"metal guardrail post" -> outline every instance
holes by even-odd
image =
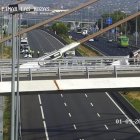
[[[89,80],[89,70],[87,66],[86,69],[87,77]]]
[[[60,67],[58,67],[58,76],[60,80],[61,78]]]
[[[117,79],[117,69],[115,65],[114,68],[114,75]]]
[[[29,71],[29,75],[31,82],[32,80],[32,71],[30,67]]]

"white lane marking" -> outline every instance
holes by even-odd
[[[46,140],[49,140],[47,129],[46,123],[47,122],[43,121],[44,128],[45,130]]]
[[[107,92],[105,92],[106,94],[110,99],[116,106],[127,119],[130,120],[130,119],[125,113],[118,105]],[[140,129],[131,121],[129,122],[134,126],[136,130],[140,133]]]
[[[73,124],[74,129],[76,130],[77,128],[75,124]]]
[[[91,101],[90,105],[93,107],[93,103]]]
[[[85,93],[86,99],[88,97],[87,93],[86,95]]]
[[[56,40],[63,46],[65,46],[62,42],[47,32],[46,32],[42,30],[44,32]]]
[[[63,98],[63,94],[61,94],[62,99]]]
[[[96,116],[101,117],[99,113],[96,114],[98,115]]]
[[[39,101],[40,106],[42,104],[41,100],[40,95],[38,95]]]
[[[107,125],[104,125],[107,130],[108,130],[108,129]]]
[[[71,113],[67,113],[69,114],[69,117],[71,117]]]
[[[43,108],[44,107],[40,106],[42,118],[43,119],[43,123],[45,132],[46,140],[49,140],[49,138],[47,130],[46,122],[44,121],[45,117],[44,116]],[[41,99],[40,94],[38,94],[39,104],[43,104],[42,103]]]
[[[45,119],[43,110],[42,106],[40,106],[42,118],[44,120]]]
[[[67,103],[64,103],[65,106],[67,106]]]

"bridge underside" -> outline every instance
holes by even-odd
[[[42,80],[24,81],[20,81],[19,88],[20,95],[21,94],[38,94],[38,92],[47,93],[45,94],[60,93],[64,93],[62,92],[69,93],[81,93],[85,91],[93,92],[102,91],[121,91],[140,90],[140,77],[127,77],[123,78],[103,78],[85,79],[72,79],[54,80]],[[7,95],[11,93],[11,82],[9,81],[7,82],[0,82],[0,95]]]

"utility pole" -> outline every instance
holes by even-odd
[[[16,30],[16,19],[15,14],[12,14],[12,78],[11,89],[12,93],[11,100],[12,101],[11,106],[11,140],[15,140],[15,69],[16,55],[16,36],[15,38]]]

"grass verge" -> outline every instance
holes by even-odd
[[[3,140],[10,140],[10,125],[11,127],[10,123],[11,113],[10,114],[11,107],[11,103],[10,96],[5,96],[4,99],[4,112],[3,119],[4,117],[3,122]]]
[[[135,91],[131,92],[126,92],[125,95],[123,95],[132,105],[139,113],[140,111],[140,91]]]
[[[11,111],[10,113],[11,107],[11,101],[10,96],[5,96],[4,99],[4,106],[3,121],[3,140],[10,140],[10,128],[11,124],[10,126],[11,120],[10,122],[11,118],[10,120],[11,116]],[[3,46],[3,49],[0,43],[0,58],[4,59],[11,58],[12,53],[11,48],[12,47],[7,46]]]

